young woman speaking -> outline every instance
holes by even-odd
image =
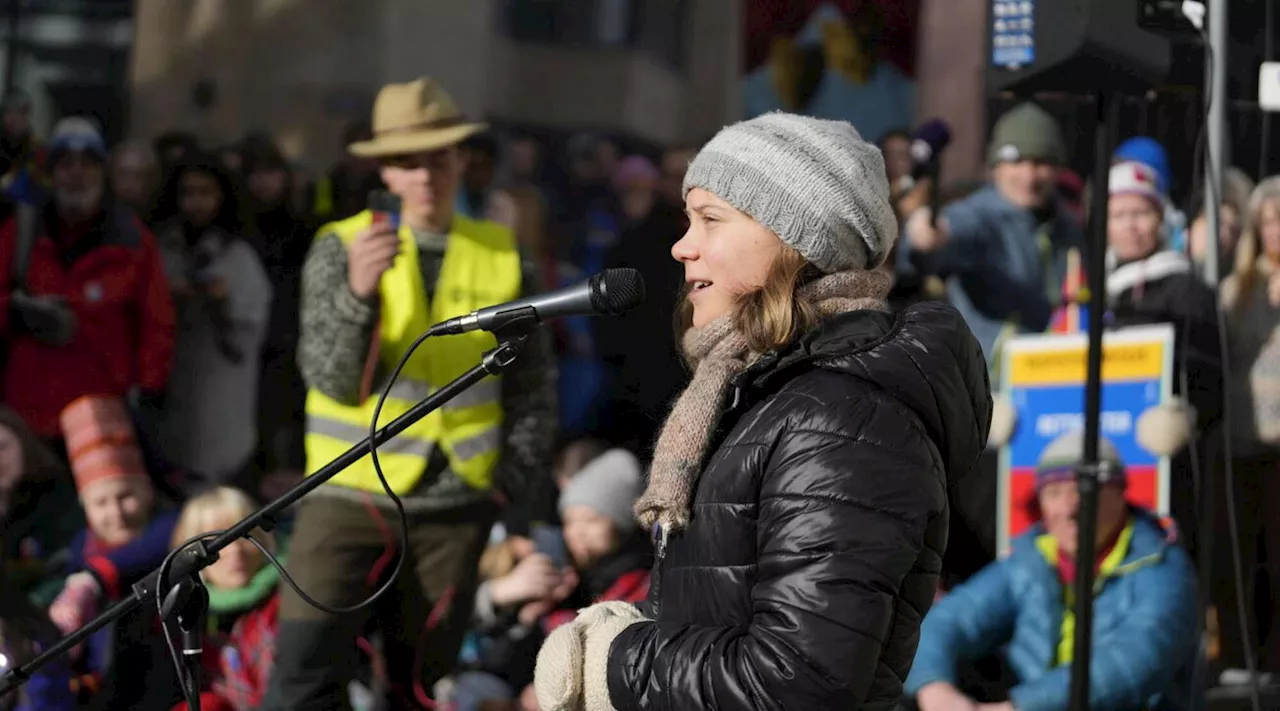
[[[661,431],[646,492],[635,505],[641,523],[654,527],[658,558],[647,603],[598,603],[549,637],[539,656],[535,687],[542,711],[628,709],[889,709],[897,703],[917,645],[919,625],[934,598],[948,526],[947,478],[973,465],[986,439],[990,415],[989,388],[981,349],[956,311],[943,304],[921,304],[895,315],[884,302],[891,279],[880,269],[897,233],[882,156],[848,124],[774,112],[721,130],[692,161],[683,184],[690,227],[671,252],[684,267],[688,293],[683,310],[683,349],[694,375]]]

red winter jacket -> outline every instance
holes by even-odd
[[[602,594],[592,601],[593,603],[613,601],[636,603],[643,602],[649,593],[650,571],[646,569],[638,569],[624,573]],[[561,610],[552,611],[543,620],[543,631],[547,634],[559,627],[576,619],[579,610]]]
[[[124,210],[110,209],[77,239],[61,239],[61,247],[44,232],[32,247],[27,277],[27,291],[33,295],[61,295],[74,312],[78,323],[73,340],[67,346],[52,347],[10,327],[15,228],[13,219],[0,228],[0,336],[7,350],[3,383],[3,400],[24,417],[38,435],[51,438],[60,436],[59,416],[65,405],[86,394],[125,395],[134,385],[146,391],[160,391],[167,381],[173,351],[174,311],[158,248],[152,235],[136,217]],[[44,225],[55,224],[56,218],[46,211]]]
[[[204,660],[206,674],[206,687],[200,694],[201,711],[251,711],[260,707],[273,668],[278,624],[279,596],[273,593],[267,600],[238,618],[227,637],[220,639],[215,635],[206,641]],[[171,711],[187,711],[186,702],[175,705]]]

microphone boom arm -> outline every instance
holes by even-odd
[[[527,338],[540,324],[532,308],[512,309],[512,316],[505,318],[501,328],[493,329],[499,345],[485,353],[481,362],[427,397],[377,431],[372,439],[366,437],[275,500],[246,517],[203,545],[190,545],[175,555],[165,574],[166,581],[160,581],[161,569],[157,568],[132,586],[129,594],[82,627],[66,636],[27,663],[12,669],[0,678],[0,697],[14,691],[52,661],[67,654],[97,631],[125,617],[145,602],[155,600],[157,588],[196,574],[216,562],[219,552],[256,529],[271,530],[278,522],[282,513],[309,493],[367,455],[372,447],[382,445],[487,376],[500,374],[516,361]],[[428,330],[429,336],[445,335],[446,331],[439,323]]]

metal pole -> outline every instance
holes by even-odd
[[[1223,168],[1226,152],[1225,139],[1227,98],[1226,69],[1228,58],[1227,17],[1227,0],[1208,0],[1208,20],[1209,46],[1206,50],[1211,71],[1206,77],[1205,97],[1210,103],[1208,110],[1208,123],[1206,127],[1209,153],[1205,164],[1205,212],[1208,240],[1204,266],[1204,279],[1212,286],[1216,286],[1220,281],[1219,246],[1220,222],[1219,209],[1222,198],[1222,182]]]
[[[1076,578],[1074,582],[1074,608],[1075,620],[1070,685],[1070,710],[1089,711],[1091,644],[1098,495],[1099,484],[1111,473],[1098,469],[1102,389],[1103,333],[1106,304],[1105,285],[1107,210],[1110,156],[1114,146],[1120,118],[1121,100],[1117,94],[1098,93],[1094,128],[1095,150],[1089,229],[1086,253],[1088,264],[1086,270],[1089,286],[1087,370],[1084,397],[1083,458],[1077,473],[1079,497],[1077,524]]]
[[[7,8],[8,30],[6,41],[4,87],[5,94],[12,91],[15,85],[16,69],[18,58],[18,41],[21,7],[21,0],[8,0]]]
[[[1258,175],[1260,181],[1268,177],[1270,167],[1269,154],[1270,148],[1271,112],[1263,110],[1261,114],[1261,125],[1260,148]],[[1274,56],[1274,8],[1277,0],[1264,0],[1265,15],[1264,46],[1263,61],[1271,61]]]

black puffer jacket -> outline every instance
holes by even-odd
[[[690,526],[671,537],[655,572],[646,612],[657,621],[633,624],[612,643],[607,678],[613,705],[621,711],[683,709],[889,709],[897,703],[916,648],[920,624],[935,595],[948,526],[946,477],[974,465],[987,435],[991,404],[986,366],[978,343],[952,306],[926,302],[897,315],[865,310],[831,318],[784,352],[765,355],[736,380],[709,459],[698,482]]]
[[[1192,264],[1179,252],[1160,251],[1145,259],[1127,263],[1116,268],[1107,278],[1108,302],[1107,327],[1116,328],[1162,323],[1172,324],[1176,334],[1174,361],[1174,391],[1196,407],[1198,427],[1204,432],[1218,422],[1222,408],[1222,371],[1216,294],[1195,274]],[[1181,375],[1185,363],[1188,391],[1184,393]]]

